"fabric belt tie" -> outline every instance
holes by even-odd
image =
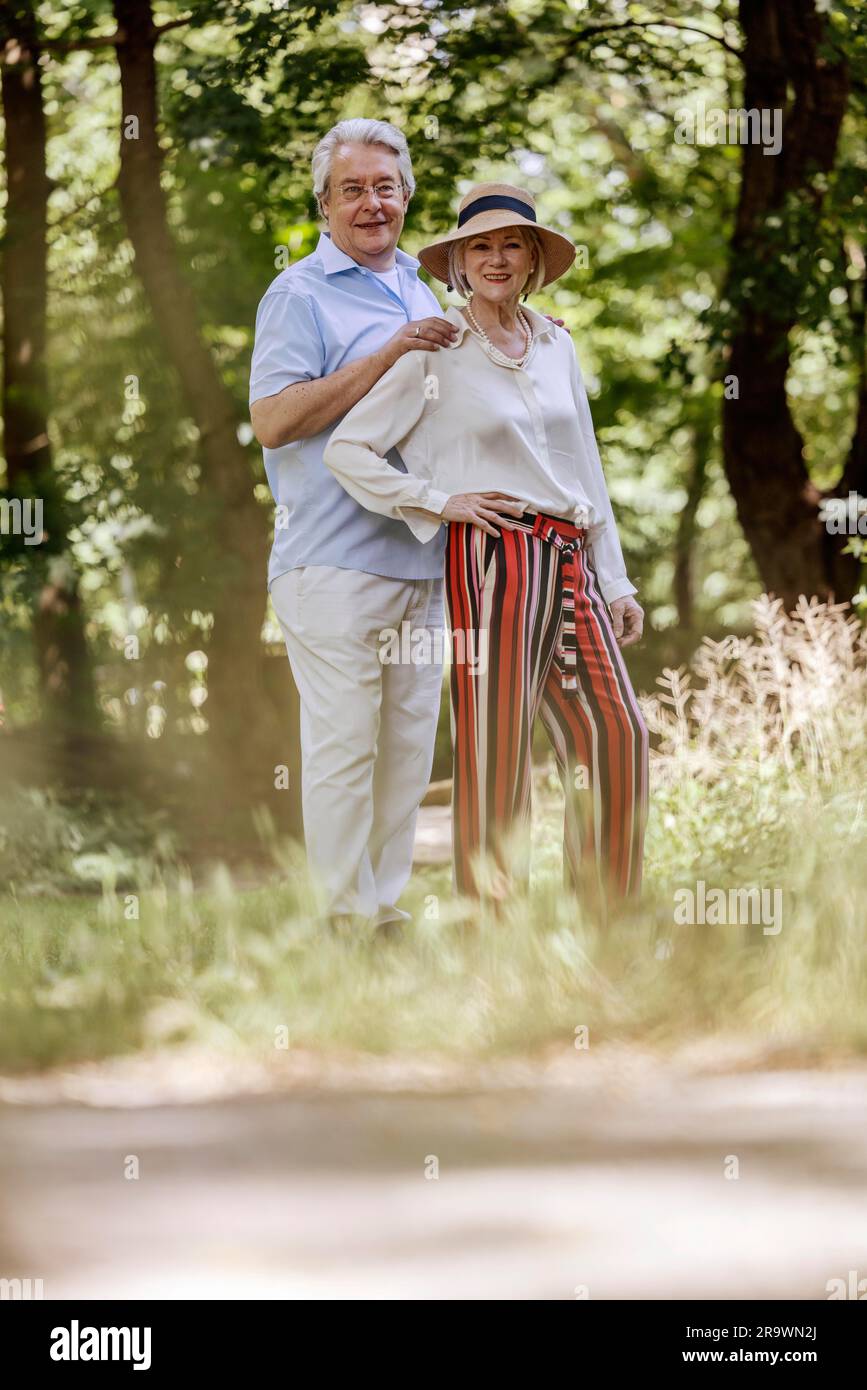
[[[575,598],[579,577],[576,555],[584,546],[585,534],[579,530],[571,537],[563,535],[557,528],[557,521],[538,513],[532,522],[532,533],[556,548],[561,553],[562,634],[561,652],[563,669],[561,686],[564,691],[578,693],[577,668],[577,649],[575,615]],[[570,530],[574,529],[571,524],[561,522],[560,525],[567,524]]]

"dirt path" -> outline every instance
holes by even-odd
[[[592,1298],[825,1298],[828,1279],[867,1275],[867,1070],[690,1076],[653,1067],[586,1074],[581,1085],[554,1081],[431,1093],[328,1091],[134,1108],[17,1104],[0,1106],[1,1277],[43,1278],[46,1297],[151,1297],[569,1299],[584,1285]],[[132,1155],[139,1162],[138,1180],[124,1178]]]

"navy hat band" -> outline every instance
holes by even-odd
[[[482,212],[490,210],[510,210],[518,213],[535,224],[537,220],[535,212],[531,205],[512,197],[504,195],[487,195],[477,199],[461,211],[458,217],[458,229],[471,218]]]

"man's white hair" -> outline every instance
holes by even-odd
[[[388,149],[396,155],[402,183],[411,197],[416,187],[409,150],[405,137],[398,129],[385,121],[362,118],[342,120],[331,128],[315,147],[312,160],[313,187],[319,209],[323,216],[322,199],[329,191],[331,162],[337,147],[346,144],[380,145]]]

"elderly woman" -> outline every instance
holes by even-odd
[[[426,270],[467,297],[465,306],[445,314],[461,331],[453,346],[435,353],[415,352],[402,357],[344,418],[329,440],[324,461],[347,491],[369,509],[401,520],[424,542],[447,522],[446,589],[453,643],[452,696],[454,883],[459,892],[500,894],[528,869],[521,849],[530,812],[533,728],[538,715],[549,734],[566,797],[564,865],[571,886],[596,882],[606,897],[634,897],[639,891],[647,794],[647,731],[618,647],[639,640],[643,617],[625,567],[600,461],[584,385],[569,334],[520,302],[567,271],[576,249],[564,235],[538,224],[532,195],[508,184],[482,184],[463,197],[455,230],[419,253]],[[396,445],[408,471],[401,473],[384,458]]]

